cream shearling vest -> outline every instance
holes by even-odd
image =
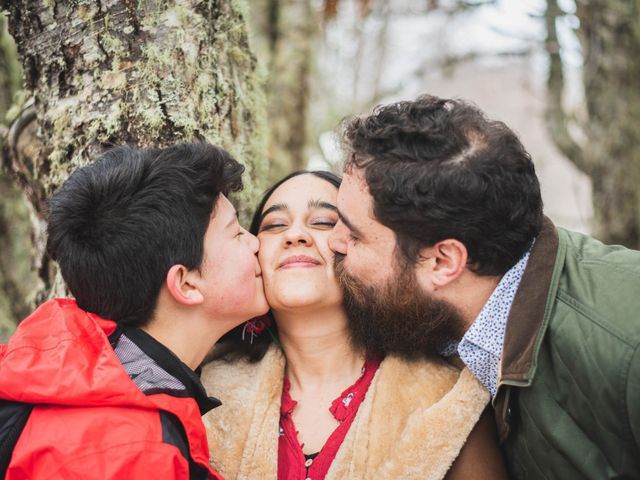
[[[461,371],[440,360],[407,361],[391,356],[382,362],[347,434],[328,472],[326,479],[442,479],[454,461],[489,400],[489,393],[466,368]],[[261,362],[253,364],[242,361],[233,363],[215,362],[204,367],[201,379],[207,391],[221,400],[223,404],[203,417],[208,437],[212,466],[228,480],[277,479],[277,465],[280,406],[285,360],[280,350],[272,346]]]

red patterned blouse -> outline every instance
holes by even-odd
[[[362,370],[362,374],[354,384],[348,388],[337,398],[331,404],[330,411],[339,424],[329,437],[319,453],[305,456],[303,452],[303,446],[298,442],[297,431],[292,418],[292,413],[297,403],[289,395],[290,383],[288,379],[284,377],[281,405],[281,410],[278,457],[278,480],[321,480],[325,478],[331,464],[349,429],[364,398],[374,376],[380,364],[380,360],[367,360]]]

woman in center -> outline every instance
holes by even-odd
[[[213,466],[228,480],[239,479],[318,480],[325,479],[495,479],[506,478],[490,416],[482,414],[490,395],[471,374],[435,357],[409,360],[390,355],[383,358],[355,347],[350,341],[347,318],[333,267],[334,256],[328,245],[329,235],[338,218],[336,201],[340,178],[329,172],[294,172],[269,189],[258,206],[250,230],[260,238],[259,258],[266,295],[271,309],[270,316],[252,321],[226,335],[215,349],[214,360],[203,368],[202,381],[207,389],[216,393],[223,405],[204,416]]]

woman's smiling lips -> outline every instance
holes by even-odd
[[[282,261],[278,268],[296,268],[301,267],[305,268],[320,265],[319,261],[312,257],[304,255],[295,255],[289,257]]]

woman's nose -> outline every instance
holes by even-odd
[[[286,231],[284,239],[287,246],[302,245],[310,246],[313,242],[313,239],[306,228],[299,226],[294,225]]]

